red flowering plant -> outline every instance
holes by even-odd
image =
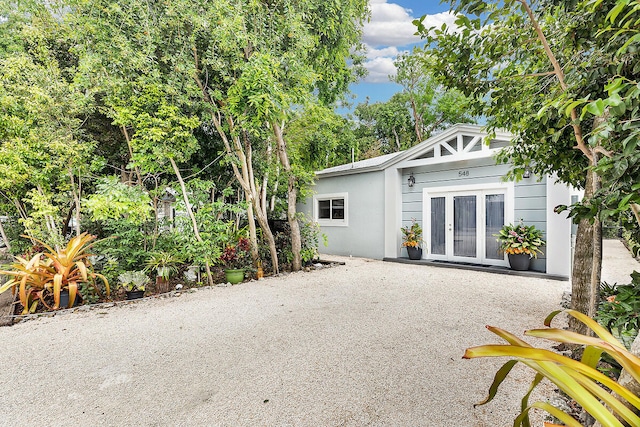
[[[540,249],[545,243],[542,237],[542,231],[537,229],[532,225],[528,226],[524,225],[521,219],[518,225],[509,224],[503,226],[499,233],[495,235],[500,245],[500,250],[507,254],[527,254],[532,258],[537,257],[538,253],[543,253]]]
[[[230,244],[225,247],[220,258],[226,269],[242,269],[246,267],[250,264],[250,253],[251,245],[249,239],[242,237],[238,239],[237,244]]]

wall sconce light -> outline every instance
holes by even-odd
[[[413,187],[415,183],[415,178],[413,174],[414,173],[410,173],[410,175],[408,179],[408,185],[409,187]]]
[[[531,176],[531,170],[527,167],[524,172],[523,174],[523,178],[530,178]]]

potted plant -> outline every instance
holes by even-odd
[[[145,272],[156,271],[156,290],[160,293],[168,292],[169,288],[169,278],[178,272],[178,268],[182,261],[180,258],[168,252],[161,251],[152,254],[147,260],[145,264]]]
[[[89,250],[93,245],[95,236],[84,233],[71,239],[65,247],[57,250],[34,238],[46,251],[36,253],[29,259],[17,256],[10,270],[0,272],[12,278],[0,287],[0,293],[10,289],[17,291],[23,308],[22,314],[35,312],[40,301],[46,308],[55,310],[62,307],[72,307],[78,299],[80,285],[91,287],[100,295],[96,282],[98,278],[103,281],[108,296],[110,292],[108,280],[102,275],[94,272]]]
[[[422,258],[422,235],[423,231],[421,227],[414,217],[413,217],[411,226],[405,226],[401,228],[403,235],[403,241],[402,246],[406,247],[409,259],[414,260],[418,260]]]
[[[146,285],[151,281],[144,271],[127,271],[117,276],[121,286],[126,290],[127,300],[142,298],[144,295]]]
[[[545,243],[542,237],[542,232],[532,225],[528,226],[523,224],[521,219],[518,225],[509,224],[504,226],[500,229],[499,233],[495,235],[500,246],[500,250],[508,255],[509,262],[512,269],[521,271],[528,270],[532,258],[537,257],[538,253],[543,253],[540,249]]]
[[[219,259],[224,263],[225,275],[227,281],[232,284],[240,283],[244,279],[246,266],[250,263],[250,240],[244,237],[240,237],[236,244],[226,245]]]

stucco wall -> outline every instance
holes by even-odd
[[[348,193],[348,226],[321,226],[321,231],[328,237],[328,243],[326,247],[321,243],[319,249],[320,253],[381,259],[384,257],[384,172],[371,172],[365,173],[318,179],[313,189],[315,195],[342,193]],[[299,204],[298,209],[311,217],[313,213],[313,199],[309,198],[303,203]]]
[[[402,180],[402,226],[411,224],[412,218],[416,218],[422,225],[423,193],[423,188],[451,187],[453,191],[457,187],[487,184],[503,184],[502,176],[509,170],[509,165],[496,165],[494,159],[490,158],[470,160],[418,167],[404,170]],[[513,218],[516,223],[521,217],[528,226],[532,224],[546,233],[546,187],[545,178],[539,183],[534,176],[514,184],[514,207]],[[544,272],[546,268],[546,260],[545,255],[540,255],[538,259],[534,259],[531,268],[535,270]],[[413,173],[416,181],[413,187],[408,187],[407,182],[410,173]]]

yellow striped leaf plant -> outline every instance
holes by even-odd
[[[537,402],[529,404],[530,394],[545,377],[551,381],[605,427],[625,427],[625,422],[632,426],[640,426],[640,417],[634,412],[640,410],[640,398],[611,378],[598,371],[596,367],[603,353],[607,353],[617,361],[635,380],[640,383],[640,359],[631,353],[603,327],[587,316],[575,310],[565,310],[566,313],[582,322],[595,333],[594,337],[550,327],[552,321],[561,311],[554,311],[544,321],[546,328],[529,330],[524,333],[528,336],[542,338],[561,343],[581,345],[585,347],[581,360],[576,360],[545,349],[534,347],[510,333],[496,327],[486,326],[490,330],[508,343],[500,345],[485,345],[466,349],[463,358],[468,359],[483,357],[508,357],[512,358],[498,370],[490,387],[487,398],[475,405],[483,405],[491,401],[495,396],[499,387],[514,366],[519,362],[533,369],[537,373],[529,389],[521,401],[521,411],[514,421],[514,427],[530,427],[529,412],[532,408],[542,409],[555,417],[568,426],[581,427],[580,423],[568,414],[547,402]]]

